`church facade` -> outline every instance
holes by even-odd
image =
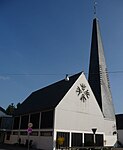
[[[21,140],[21,144],[25,144],[27,140],[32,140],[32,145],[37,148],[48,150],[56,149],[60,147],[72,147],[95,146],[114,146],[117,141],[116,123],[114,110],[111,95],[107,73],[101,38],[100,34],[99,25],[97,18],[96,17],[93,21],[92,42],[90,60],[89,77],[88,82],[83,72],[78,73],[70,77],[68,81],[64,79],[46,87],[36,91],[31,94],[21,105],[15,113],[13,127],[11,134],[10,140],[5,140],[6,143],[12,144],[17,143],[20,138]],[[28,124],[31,123],[34,125],[31,128],[31,133],[26,132],[29,130]]]

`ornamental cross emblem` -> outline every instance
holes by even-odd
[[[90,95],[89,91],[90,90],[86,89],[86,85],[82,83],[82,84],[79,85],[81,86],[77,86],[76,92],[79,97],[80,95],[80,100],[84,102],[88,99],[89,99]]]

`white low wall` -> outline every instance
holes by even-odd
[[[105,141],[104,139],[105,143],[104,141],[104,146],[114,146],[116,144],[117,140],[117,135],[113,135],[115,136],[105,136]]]
[[[51,135],[50,137],[46,136],[31,136],[30,135],[29,140],[33,140],[32,144],[33,146],[34,147],[40,149],[48,150],[52,150],[53,142],[53,138]],[[11,135],[10,138],[10,140],[6,140],[6,136],[5,139],[5,141],[3,141],[7,144],[13,144],[18,143],[18,139],[21,138],[21,144],[25,144],[27,139],[28,139],[28,136],[24,136],[20,135],[18,138],[18,135]]]

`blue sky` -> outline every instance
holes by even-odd
[[[0,0],[0,104],[3,108],[7,108],[8,105],[12,103],[16,104],[23,101],[27,97],[34,91],[64,78],[66,73],[71,75],[79,72],[83,70],[87,77],[89,60],[92,28],[92,21],[94,17],[93,10],[93,0]],[[97,0],[97,15],[99,19],[101,32],[105,54],[109,75],[113,100],[116,113],[123,113],[123,97],[122,93],[123,85],[123,14],[123,0]]]

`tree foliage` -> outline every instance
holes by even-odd
[[[7,107],[6,112],[8,115],[13,115],[16,108],[15,107],[13,103],[12,103]]]
[[[19,108],[21,104],[20,101],[15,107],[14,103],[12,103],[7,107],[6,112],[8,115],[13,115],[15,110]]]

